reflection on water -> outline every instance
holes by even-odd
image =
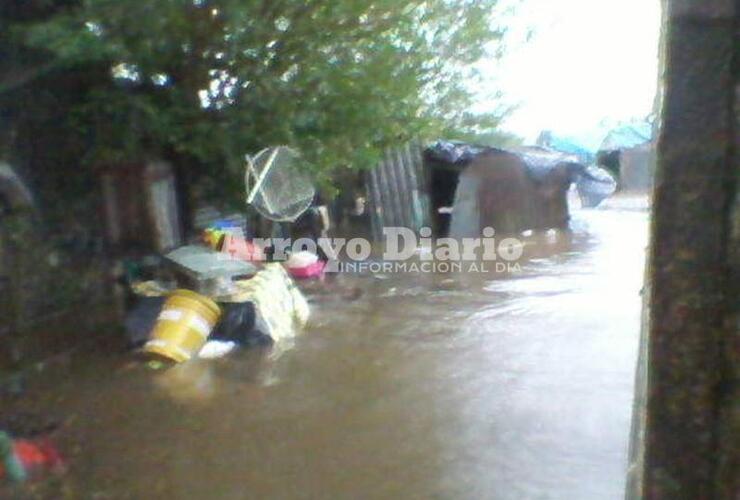
[[[576,212],[572,233],[528,236],[527,259],[520,273],[512,275],[394,275],[354,278],[365,293],[356,301],[317,300],[311,325],[290,350],[277,357],[249,351],[223,360],[190,364],[163,375],[109,356],[81,356],[64,379],[38,382],[36,407],[56,412],[66,419],[59,440],[71,456],[71,471],[61,487],[66,494],[96,498],[386,498],[605,499],[622,497],[639,324],[640,295],[647,217],[646,212],[586,211]]]

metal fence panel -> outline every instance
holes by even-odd
[[[373,237],[378,241],[382,240],[382,227],[405,227],[417,232],[423,227],[430,225],[428,182],[424,171],[421,142],[412,142],[396,148],[388,148],[381,163],[367,175],[367,192],[371,214]]]

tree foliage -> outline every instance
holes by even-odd
[[[477,76],[474,63],[492,54],[501,35],[490,19],[497,0],[82,0],[66,3],[49,17],[16,26],[13,35],[26,46],[46,53],[59,68],[107,67],[111,75],[93,85],[69,118],[79,132],[91,139],[86,158],[91,162],[128,160],[169,150],[194,159],[208,175],[220,170],[233,176],[240,168],[242,156],[273,144],[288,144],[301,150],[310,166],[321,172],[340,166],[360,167],[372,165],[384,146],[418,136],[434,136],[443,133],[467,134],[494,129],[499,117],[470,115],[471,83]]]

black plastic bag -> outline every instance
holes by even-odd
[[[218,340],[235,342],[243,346],[248,346],[269,345],[273,342],[271,337],[265,333],[268,331],[257,317],[254,304],[250,302],[227,304],[222,304],[223,314],[215,329],[210,337],[211,340]]]

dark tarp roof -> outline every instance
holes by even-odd
[[[450,141],[439,141],[426,149],[425,154],[426,159],[434,162],[464,167],[479,156],[488,153],[509,154],[518,157],[526,165],[529,175],[538,180],[545,176],[550,170],[563,163],[574,164],[581,164],[577,156],[567,154],[545,148],[535,146],[514,148],[509,150]]]

